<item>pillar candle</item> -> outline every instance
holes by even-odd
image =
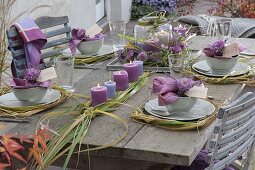
[[[108,99],[114,98],[115,97],[116,89],[116,83],[110,80],[110,81],[105,82],[104,85],[106,88],[107,86],[107,95]]]
[[[122,91],[126,90],[129,86],[128,73],[124,70],[120,70],[122,71],[117,71],[113,72],[113,78],[115,83],[116,81],[116,88],[118,91]]]
[[[125,64],[124,65],[124,70],[126,70],[128,74],[128,76],[129,82],[133,82],[138,80],[139,76],[139,69],[138,64],[134,63],[127,63]]]
[[[99,83],[98,86],[92,87],[91,90],[92,106],[94,106],[98,105],[107,101],[107,87],[103,86],[99,86]]]
[[[169,41],[170,34],[166,31],[162,30],[160,32],[156,33],[156,36],[159,40],[159,44],[161,44],[168,45]]]
[[[132,63],[134,63],[138,64],[139,75],[140,77],[143,73],[143,61],[136,60]]]

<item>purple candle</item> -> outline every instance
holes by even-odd
[[[107,101],[107,88],[104,86],[99,86],[99,83],[98,86],[92,87],[91,90],[92,106],[96,106]]]
[[[138,64],[138,70],[139,72],[138,71],[140,77],[143,73],[143,61],[135,60],[136,61],[132,62]]]
[[[126,70],[128,74],[128,76],[129,82],[133,82],[138,80],[139,76],[139,69],[138,64],[134,63],[127,63],[125,64],[124,65],[124,70]]]
[[[116,88],[118,91],[122,91],[126,90],[129,86],[128,73],[124,70],[120,70],[122,71],[117,71],[113,72],[113,78],[115,83],[116,81]]]

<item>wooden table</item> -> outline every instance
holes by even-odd
[[[151,166],[154,164],[161,164],[182,165],[186,166],[190,165],[202,147],[204,146],[212,131],[214,124],[198,130],[180,131],[173,131],[162,129],[151,125],[134,122],[130,117],[130,114],[134,109],[126,106],[122,106],[114,113],[127,121],[129,127],[127,136],[120,142],[113,147],[97,151],[90,152],[93,169],[106,169],[108,168],[112,170],[119,169],[138,169],[147,168],[156,169],[162,166]],[[92,122],[87,135],[83,142],[85,148],[89,145],[95,146],[107,144],[123,134],[125,129],[117,121],[105,116],[100,116],[95,118]],[[105,67],[109,61],[102,63],[96,65],[100,68],[100,70],[86,69],[77,69],[74,71],[75,87],[76,93],[90,95],[90,88],[98,83],[101,83],[112,74],[106,71]],[[208,85],[205,86],[209,87],[208,95],[213,96],[215,100],[221,101],[221,103],[239,93],[242,86],[241,84],[223,85]],[[37,124],[36,120],[45,113],[41,113],[33,116],[34,121],[30,124],[4,123],[1,122],[0,125],[5,125],[5,129],[1,129],[1,134],[7,133],[14,133],[18,132],[28,134],[33,133]],[[158,76],[160,74],[156,74],[151,77],[146,86],[128,100],[126,103],[130,105],[142,107],[145,102],[149,99],[151,87],[151,81],[154,76]],[[194,37],[191,44],[193,49],[200,49],[212,39],[198,37]],[[249,48],[251,47],[255,48],[255,40],[251,39],[238,39],[242,44]],[[78,168],[83,169],[88,167],[87,152],[80,158],[80,162]],[[57,126],[63,126],[68,119],[57,120]],[[68,100],[67,102],[56,108],[56,109],[60,109],[72,103],[74,101]],[[77,161],[71,161],[69,166],[74,166]],[[55,163],[62,166],[61,159]],[[73,156],[73,160],[77,160],[77,156]],[[106,161],[100,158],[107,158]],[[232,41],[238,41],[236,39]]]

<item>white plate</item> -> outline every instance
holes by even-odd
[[[218,77],[223,77],[227,75],[230,76],[239,76],[244,74],[248,72],[251,67],[247,64],[246,63],[238,62],[234,68],[232,69],[230,73],[226,74],[215,73],[213,72],[212,71],[205,60],[201,61],[199,61],[192,65],[192,69],[199,73],[207,76]]]
[[[158,98],[150,100],[147,102],[146,102],[144,107],[147,112],[152,115],[161,118],[173,120],[186,121],[197,120],[205,117],[211,114],[215,111],[215,106],[211,103],[203,99],[198,98],[196,104],[188,111],[177,111],[172,113],[168,113],[166,107],[158,105]],[[152,109],[155,108],[159,109],[159,106],[161,111],[156,111]],[[164,112],[165,110],[165,114],[171,114],[168,116],[163,116]]]
[[[42,99],[41,101],[35,102],[31,102],[21,101],[16,98],[12,92],[5,94],[1,96],[0,97],[0,106],[7,107],[14,107],[27,106],[31,106],[39,104],[48,104],[54,102],[60,98],[61,97],[61,93],[57,90],[52,89],[48,89],[47,93],[45,95]]]
[[[113,46],[109,45],[102,45],[102,47],[100,49],[97,54],[90,54],[82,55],[77,48],[76,53],[74,56],[76,58],[84,58],[96,56],[101,56],[109,54],[114,52],[114,50]],[[72,55],[70,49],[71,48],[66,48],[68,49],[65,49],[61,52],[64,54],[68,55]]]

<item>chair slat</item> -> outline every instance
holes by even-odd
[[[44,29],[60,25],[67,23],[69,23],[69,21],[68,16],[58,17],[51,17],[47,16],[44,16],[37,18],[36,21],[35,21],[39,28]]]
[[[45,49],[56,46],[68,43],[69,42],[69,38],[63,38],[61,39],[55,40],[48,42],[46,43],[48,44],[44,44],[46,45],[42,48]]]
[[[52,51],[48,51],[44,53],[43,52],[41,58],[43,59],[48,58],[52,56],[55,56],[61,54],[60,50],[50,50]]]
[[[236,118],[230,120],[225,123],[227,124],[223,127],[223,131],[226,131],[237,127],[245,123],[254,116],[255,116],[254,112],[255,112],[255,110],[253,111],[249,111]]]
[[[47,38],[53,37],[59,35],[63,34],[68,33],[71,31],[71,27],[69,26],[67,26],[67,27],[59,29],[52,31],[46,32],[45,35]]]
[[[255,128],[251,129],[241,137],[225,146],[218,150],[217,157],[215,158],[219,160],[227,156],[231,153],[237,149],[251,137],[254,135],[254,133],[253,135],[255,129],[253,129]],[[211,153],[209,154],[208,155],[208,156],[212,156],[212,153]]]
[[[16,40],[13,40],[15,41],[11,40],[9,42],[9,47],[11,48],[23,46],[23,41],[20,39]]]
[[[246,133],[251,129],[254,129],[255,127],[253,124],[254,124],[255,118],[254,116],[252,120],[251,118],[247,123],[247,124],[244,125],[238,129],[223,136],[220,142],[218,143],[220,146],[230,142],[239,138]]]
[[[13,51],[12,52],[13,57],[17,57],[25,54],[25,53],[24,49],[21,49]]]
[[[248,151],[249,146],[251,145],[254,140],[254,135],[252,136],[242,145],[231,154],[225,158],[214,164],[214,165],[213,169],[216,170],[221,170],[223,169],[239,158],[247,149]]]
[[[222,119],[224,114],[233,115],[233,113],[239,113],[237,112],[245,109],[255,104],[255,94],[251,92],[249,92],[247,93],[229,105],[220,109],[217,117],[220,119]]]
[[[7,30],[6,33],[8,38],[12,38],[18,36],[19,35],[16,29],[17,28],[11,28]]]

